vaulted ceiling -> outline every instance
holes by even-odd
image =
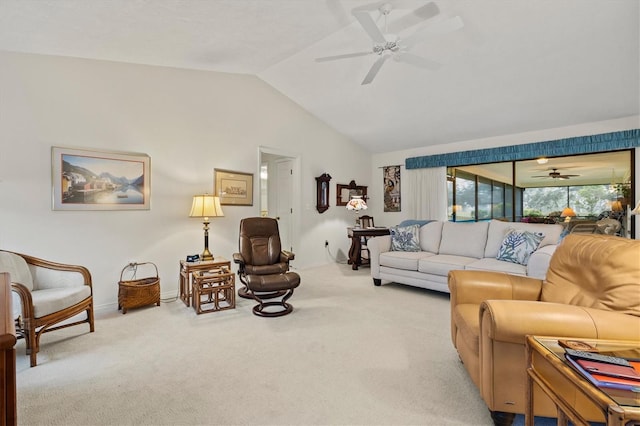
[[[385,18],[376,10],[383,2],[349,0],[1,0],[0,5],[0,50],[26,52],[256,75],[313,114],[372,152],[383,152],[640,115],[640,2],[636,0],[436,0],[437,16],[427,0],[388,0],[392,7],[387,24],[402,41],[419,28],[425,29],[410,53],[426,59],[428,69],[392,60],[386,61],[371,84],[360,85],[378,57],[375,53],[319,63],[316,58],[371,50],[374,43],[350,11],[363,6],[384,33]],[[465,26],[455,32],[439,31],[438,21],[458,16]],[[424,11],[431,11],[428,21],[411,26],[425,17]],[[397,53],[383,52],[397,60]]]

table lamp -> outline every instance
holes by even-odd
[[[349,201],[346,206],[347,209],[356,212],[356,214],[361,210],[365,210],[367,209],[367,205],[363,198],[360,196],[352,196],[352,197]],[[356,226],[357,226],[359,222],[359,218],[357,216],[356,218]]]
[[[207,194],[202,195],[194,195],[191,210],[189,215],[190,217],[203,218],[204,240],[204,250],[201,256],[201,260],[206,261],[215,259],[209,250],[208,245],[209,217],[223,217],[224,214],[221,208],[219,197]]]
[[[565,222],[569,222],[571,219],[571,217],[575,217],[577,215],[576,214],[572,208],[568,207],[566,207],[562,212],[560,216],[563,217],[565,217]]]

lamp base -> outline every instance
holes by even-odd
[[[213,261],[214,259],[213,255],[212,254],[208,249],[209,248],[205,248],[204,252],[201,255],[201,260],[204,261]]]

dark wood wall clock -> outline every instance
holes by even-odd
[[[329,192],[331,176],[324,172],[321,176],[315,178],[317,186],[317,203],[316,208],[319,213],[325,212],[329,207]]]

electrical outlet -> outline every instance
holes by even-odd
[[[328,247],[329,245],[329,244],[328,240],[325,240],[325,247]]]

